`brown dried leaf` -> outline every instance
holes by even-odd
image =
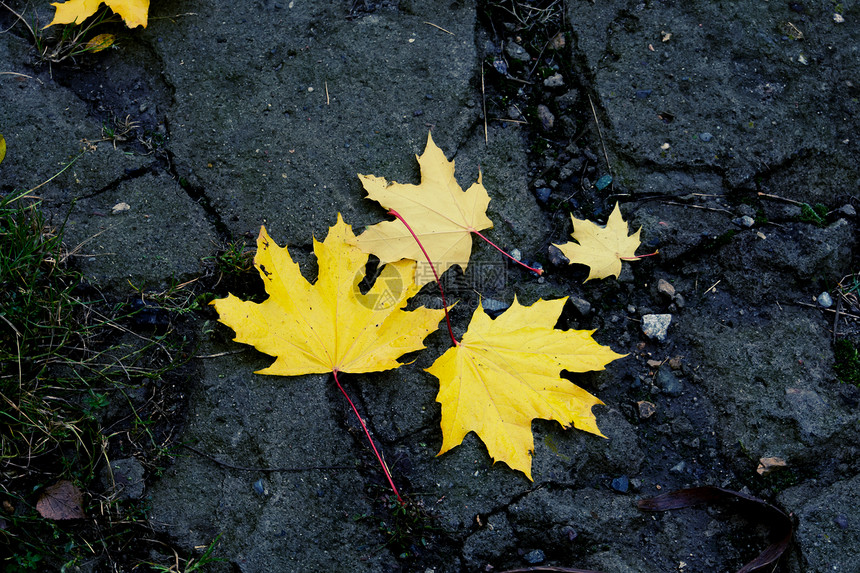
[[[791,518],[781,510],[762,500],[743,493],[712,486],[699,487],[679,490],[648,499],[643,499],[638,502],[639,509],[646,511],[663,511],[690,507],[701,504],[724,503],[733,504],[739,511],[746,510],[770,527],[771,531],[770,537],[772,541],[757,557],[742,567],[737,573],[751,573],[771,566],[781,557],[791,542],[794,526]]]
[[[54,520],[80,519],[85,517],[83,510],[83,496],[81,490],[71,482],[67,480],[61,480],[52,486],[46,488],[37,502],[36,509],[43,518]]]

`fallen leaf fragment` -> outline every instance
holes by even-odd
[[[490,199],[479,174],[478,180],[464,192],[454,177],[454,161],[449,162],[429,134],[424,153],[417,157],[421,172],[421,183],[417,185],[392,182],[373,175],[358,175],[369,197],[388,209],[395,209],[411,226],[440,275],[451,266],[458,265],[465,271],[472,251],[472,232],[490,228],[494,225],[486,213]],[[415,238],[399,220],[382,222],[369,227],[353,242],[365,252],[375,254],[383,263],[405,259],[417,261],[416,282],[419,287],[434,280],[434,276]]]
[[[628,227],[622,216],[617,202],[604,228],[590,221],[577,219],[571,215],[574,229],[571,237],[576,241],[554,246],[560,249],[570,262],[590,266],[590,271],[586,281],[597,278],[618,277],[622,269],[621,259],[635,258],[635,252],[640,243],[641,228],[631,235],[627,235]]]
[[[235,341],[253,346],[262,352],[276,357],[276,362],[257,373],[287,376],[314,373],[342,372],[359,373],[392,369],[402,365],[396,359],[406,353],[424,348],[423,339],[439,325],[445,311],[421,307],[409,312],[404,310],[407,300],[419,290],[413,280],[415,268],[414,261],[403,261],[386,265],[370,290],[362,295],[358,285],[363,278],[368,256],[350,244],[355,239],[350,227],[338,214],[338,220],[322,244],[314,239],[314,250],[320,274],[314,284],[306,281],[285,247],[279,247],[262,227],[257,243],[258,249],[254,261],[270,297],[261,303],[243,301],[233,295],[212,301],[221,321],[236,332]]]
[[[440,387],[436,400],[442,404],[442,425],[443,440],[440,455],[460,444],[467,433],[474,431],[486,446],[490,457],[524,473],[531,480],[531,456],[534,446],[531,424],[537,418],[557,421],[565,427],[571,426],[604,437],[598,428],[592,407],[603,402],[559,375],[560,371],[581,372],[603,369],[607,363],[623,356],[597,343],[592,337],[594,331],[553,329],[567,298],[548,301],[539,300],[531,306],[522,306],[515,298],[511,308],[493,320],[478,306],[461,342],[444,353],[427,371],[439,379]]]
[[[743,493],[712,486],[699,487],[679,490],[648,499],[643,499],[638,502],[639,509],[646,511],[663,511],[690,507],[704,503],[711,504],[715,503],[732,504],[739,512],[743,512],[770,526],[770,544],[754,559],[743,566],[737,573],[751,573],[776,563],[788,547],[793,537],[793,523],[791,518],[781,510],[762,500]]]
[[[0,136],[0,162],[1,164],[4,158],[5,158],[6,150],[6,143],[5,139],[1,133]]]
[[[787,467],[787,463],[785,460],[778,457],[764,457],[759,459],[759,464],[756,471],[760,475],[764,476],[779,468]]]
[[[93,53],[96,53],[108,48],[113,45],[115,41],[115,37],[113,34],[105,33],[106,34],[101,34],[94,37],[86,43],[85,48]]]
[[[81,490],[71,482],[67,480],[60,480],[55,484],[46,488],[38,500],[36,506],[37,511],[43,518],[53,520],[61,520],[80,519],[85,517],[83,509],[83,496]]]
[[[140,26],[147,27],[148,18],[149,0],[69,0],[65,2],[51,4],[56,7],[55,17],[47,27],[57,24],[79,24],[96,13],[102,3],[106,5],[123,19],[129,28]]]

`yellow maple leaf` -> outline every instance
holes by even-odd
[[[148,20],[148,12],[150,0],[68,0],[62,3],[52,3],[56,10],[54,19],[45,28],[57,24],[80,24],[95,13],[103,3],[121,17],[129,28],[140,26],[146,28]]]
[[[6,142],[1,133],[0,135],[0,162],[1,164],[4,158],[5,158],[6,150]]]
[[[423,154],[417,157],[421,172],[421,183],[417,185],[391,182],[373,175],[358,175],[369,197],[386,208],[396,210],[411,226],[440,275],[452,265],[459,265],[464,271],[467,267],[472,248],[472,233],[494,226],[486,214],[490,199],[479,174],[477,181],[464,192],[454,177],[454,161],[449,162],[428,133],[427,145]],[[415,238],[400,221],[385,221],[367,228],[356,240],[355,244],[366,252],[374,254],[384,263],[408,258],[417,262],[416,283],[421,286],[435,279]]]
[[[565,427],[571,425],[602,437],[591,408],[603,402],[559,375],[562,369],[574,372],[601,370],[610,362],[622,356],[592,340],[593,331],[554,329],[567,297],[549,301],[539,300],[530,307],[521,306],[516,299],[507,311],[493,320],[478,307],[461,342],[444,353],[427,371],[441,380],[437,399],[442,405],[442,424],[443,442],[439,455],[460,444],[467,433],[474,431],[485,444],[491,457],[521,471],[531,480],[531,453],[533,449],[532,420],[537,418],[557,421]]]
[[[398,368],[401,364],[396,359],[405,353],[424,348],[423,339],[438,326],[445,312],[422,307],[408,312],[403,309],[407,301],[418,289],[413,280],[415,265],[414,261],[403,261],[386,265],[367,294],[360,293],[358,285],[363,277],[368,256],[348,243],[355,238],[351,229],[338,214],[338,220],[322,244],[314,239],[314,251],[318,261],[319,276],[313,284],[306,281],[285,247],[278,247],[262,227],[257,243],[258,247],[255,262],[269,297],[261,303],[243,301],[233,295],[212,301],[221,321],[236,332],[235,341],[251,345],[266,354],[276,357],[276,362],[257,373],[283,376],[332,372],[360,373]]]
[[[576,263],[590,266],[590,271],[586,281],[597,278],[618,277],[622,269],[621,259],[635,259],[635,252],[640,243],[641,228],[631,235],[627,236],[628,226],[622,216],[617,202],[604,228],[587,220],[579,220],[571,215],[574,229],[572,236],[577,242],[570,242],[557,246],[572,264]]]

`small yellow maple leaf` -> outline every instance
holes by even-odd
[[[0,162],[1,164],[4,158],[5,158],[6,152],[6,142],[2,134],[0,134]]]
[[[472,232],[492,228],[493,222],[485,215],[490,199],[479,174],[477,181],[464,192],[454,177],[454,161],[449,162],[428,133],[427,145],[423,154],[417,157],[421,172],[421,183],[417,185],[388,182],[383,178],[372,175],[358,175],[369,197],[386,208],[396,210],[411,226],[440,275],[452,265],[459,265],[464,271],[467,267],[472,248]],[[416,283],[421,286],[434,280],[434,276],[415,238],[400,221],[385,221],[367,228],[356,240],[355,244],[364,251],[376,255],[384,263],[408,258],[417,262]]]
[[[148,12],[150,0],[68,0],[62,3],[52,3],[56,10],[54,19],[45,28],[57,24],[80,24],[95,13],[103,3],[121,17],[129,28],[140,26],[146,28],[148,20]]]
[[[396,359],[406,353],[424,348],[423,339],[438,326],[445,312],[422,307],[408,312],[403,310],[407,301],[419,288],[413,282],[415,263],[411,260],[386,265],[367,294],[360,293],[358,284],[363,278],[368,256],[348,243],[355,239],[351,228],[339,216],[323,243],[313,240],[319,271],[317,280],[312,284],[305,280],[286,247],[278,247],[262,227],[257,243],[258,247],[255,262],[270,298],[261,303],[243,301],[233,295],[212,301],[221,321],[236,332],[235,341],[251,345],[266,354],[276,357],[276,362],[257,373],[284,376],[332,372],[360,373],[398,368],[401,364]]]
[[[437,400],[442,406],[442,424],[443,442],[439,455],[460,444],[467,433],[474,431],[485,444],[491,457],[521,471],[531,480],[531,456],[534,446],[531,424],[535,418],[555,420],[567,428],[570,424],[579,429],[602,436],[591,408],[603,402],[559,375],[562,369],[574,372],[601,370],[610,362],[622,356],[592,340],[593,331],[554,329],[567,297],[549,301],[539,300],[530,307],[521,306],[516,299],[507,311],[493,320],[478,306],[460,344],[447,350],[427,371],[441,380]]]
[[[641,228],[631,235],[627,235],[628,227],[622,216],[617,202],[609,217],[606,226],[602,227],[587,220],[579,220],[571,215],[574,230],[571,236],[577,241],[556,245],[569,260],[571,264],[577,263],[589,266],[590,272],[585,282],[592,279],[613,276],[618,277],[622,269],[621,260],[635,258],[635,252],[640,243]]]

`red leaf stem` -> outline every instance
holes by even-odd
[[[429,256],[418,237],[410,226],[400,214],[395,209],[390,209],[389,214],[400,220],[406,227],[412,235],[425,257],[433,273],[438,287],[440,291],[449,334],[455,346],[459,346],[459,342],[455,337],[452,328],[448,311],[448,307],[444,291],[440,281],[439,276]]]
[[[382,468],[392,490],[401,504],[405,504],[394,484],[392,477],[388,468],[377,448],[364,421],[360,415],[355,405],[340,383],[337,376],[337,369],[332,371],[337,386],[352,408],[361,425],[372,448]]]
[[[502,254],[510,259],[516,263],[533,272],[539,274],[537,275],[542,275],[544,271],[541,269],[534,268],[516,259],[508,253],[503,250],[477,230],[471,230],[471,232],[478,236],[500,252]]]

